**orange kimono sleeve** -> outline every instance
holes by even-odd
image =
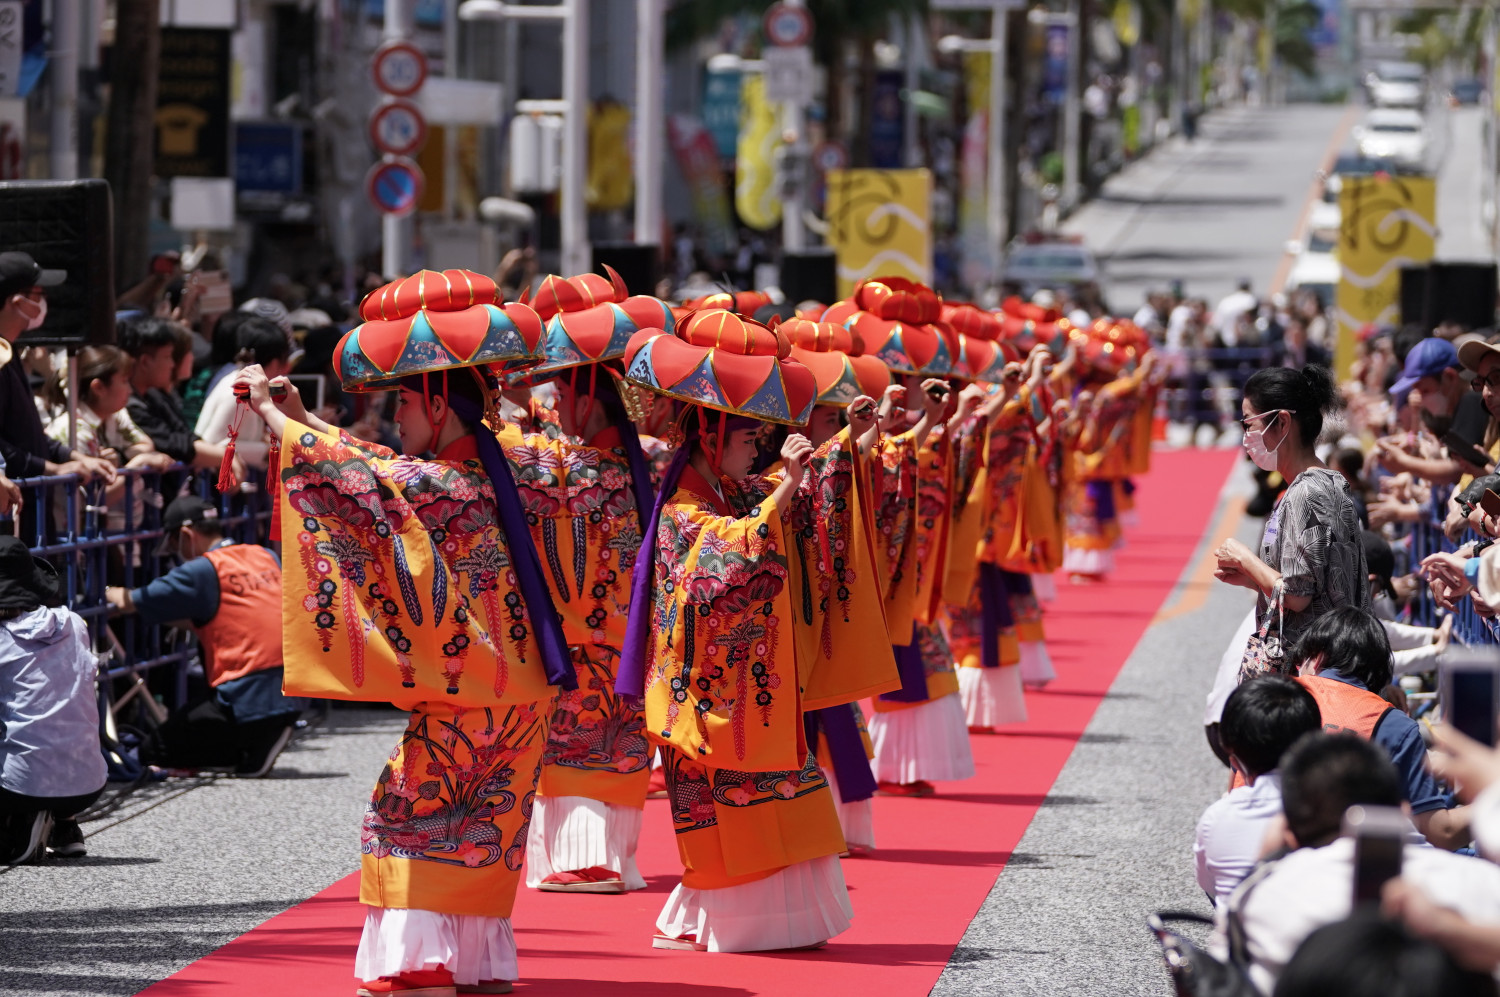
[[[900,685],[888,634],[881,586],[877,580],[871,540],[866,534],[868,518],[861,509],[870,498],[862,493],[856,467],[860,456],[847,428],[816,451],[789,509],[789,534],[796,538],[796,555],[790,563],[790,595],[798,637],[799,671],[803,680],[803,709],[811,710],[842,704],[894,689]]]
[[[498,517],[492,486],[479,462],[406,459],[343,434],[325,434],[288,420],[281,441],[281,521],[285,686],[289,693],[324,698],[393,703],[406,709],[423,702],[445,702],[462,708],[533,702],[551,695]]]

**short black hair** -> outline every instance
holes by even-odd
[[[239,350],[237,361],[262,365],[279,360],[285,360],[291,353],[291,342],[284,330],[274,322],[258,316],[251,315],[239,325],[237,339]]]
[[[1336,994],[1342,997],[1496,997],[1496,981],[1485,973],[1464,969],[1437,943],[1415,937],[1403,924],[1383,919],[1377,911],[1366,909],[1355,912],[1347,920],[1325,925],[1306,937],[1280,975],[1274,990],[1274,997],[1324,997]]]
[[[1317,702],[1304,686],[1292,679],[1278,675],[1265,675],[1246,680],[1232,692],[1224,706],[1220,723],[1220,737],[1224,747],[1238,758],[1251,778],[1276,769],[1285,751],[1304,734],[1321,730],[1322,720]]]
[[[165,346],[174,346],[174,357],[181,338],[177,325],[167,319],[155,316],[141,316],[121,322],[118,327],[118,343],[134,359],[156,351]]]
[[[1346,809],[1355,805],[1399,807],[1403,801],[1401,777],[1384,749],[1350,731],[1331,734],[1320,731],[1303,735],[1283,756],[1280,767],[1284,816],[1289,830],[1303,847],[1321,847],[1338,837]]]
[[[1302,635],[1293,652],[1292,661],[1297,667],[1315,658],[1321,658],[1320,668],[1333,670],[1360,681],[1369,691],[1378,693],[1392,682],[1393,663],[1389,639],[1381,622],[1369,612],[1356,607],[1344,606],[1330,611],[1317,618]]]
[[[1340,448],[1335,454],[1333,461],[1334,465],[1337,469],[1350,477],[1358,478],[1364,468],[1365,456],[1359,449],[1350,447]]]

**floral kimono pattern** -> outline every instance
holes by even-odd
[[[362,851],[361,902],[379,907],[416,908],[451,913],[509,918],[524,857],[543,738],[543,720],[535,704],[467,710],[430,704],[412,713],[402,738],[381,773],[365,813],[361,837]]]
[[[424,701],[480,708],[502,703],[531,703],[551,695],[496,512],[493,487],[478,460],[423,460],[406,458],[348,436],[321,434],[289,420],[282,440],[280,513],[284,579],[283,611],[287,646],[285,688],[289,693],[326,698],[395,703],[409,708]]]

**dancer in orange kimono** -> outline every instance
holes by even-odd
[[[484,418],[498,404],[498,384],[480,375],[479,366],[511,367],[540,361],[541,321],[526,305],[504,305],[489,278],[463,271],[422,272],[373,292],[360,306],[364,324],[343,339],[334,363],[347,389],[400,387],[397,427],[407,454],[435,453],[432,459],[401,455],[354,439],[306,413],[293,388],[278,406],[259,367],[247,367],[237,377],[278,443],[276,483],[283,555],[286,690],[315,697],[390,702],[412,711],[406,730],[380,775],[363,821],[360,898],[368,909],[355,966],[362,995],[505,993],[518,974],[509,916],[520,877],[549,704],[557,689],[576,686],[575,673],[509,467]]]
[[[781,448],[781,466],[763,477],[749,474],[765,422],[803,425],[815,400],[812,374],[790,357],[786,337],[725,309],[704,308],[680,320],[675,333],[646,329],[630,341],[626,362],[629,381],[687,404],[688,434],[665,476],[634,576],[632,609],[618,678],[621,693],[645,696],[648,735],[662,747],[674,830],[686,872],[658,918],[657,947],[721,951],[753,951],[818,946],[847,928],[852,914],[838,858],[845,847],[829,786],[806,743],[803,713],[879,693],[897,683],[869,559],[856,465],[859,437],[867,434],[857,399],[849,428],[817,450],[794,432]]]

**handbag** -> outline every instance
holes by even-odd
[[[1284,592],[1282,580],[1278,580],[1273,587],[1270,606],[1261,626],[1249,638],[1240,668],[1240,681],[1266,674],[1284,674],[1286,670],[1286,651],[1282,638],[1284,631]],[[1271,628],[1273,610],[1276,621],[1274,634]]]
[[[1148,916],[1147,925],[1160,944],[1175,997],[1264,997],[1250,978],[1248,944],[1237,904],[1229,907],[1226,914],[1226,932],[1229,948],[1228,962],[1220,961],[1189,939],[1165,926],[1166,921],[1179,921],[1213,925],[1213,919],[1197,913],[1177,911],[1162,911]],[[1239,903],[1243,903],[1248,894],[1275,866],[1274,860],[1262,864],[1248,876],[1237,892]]]

